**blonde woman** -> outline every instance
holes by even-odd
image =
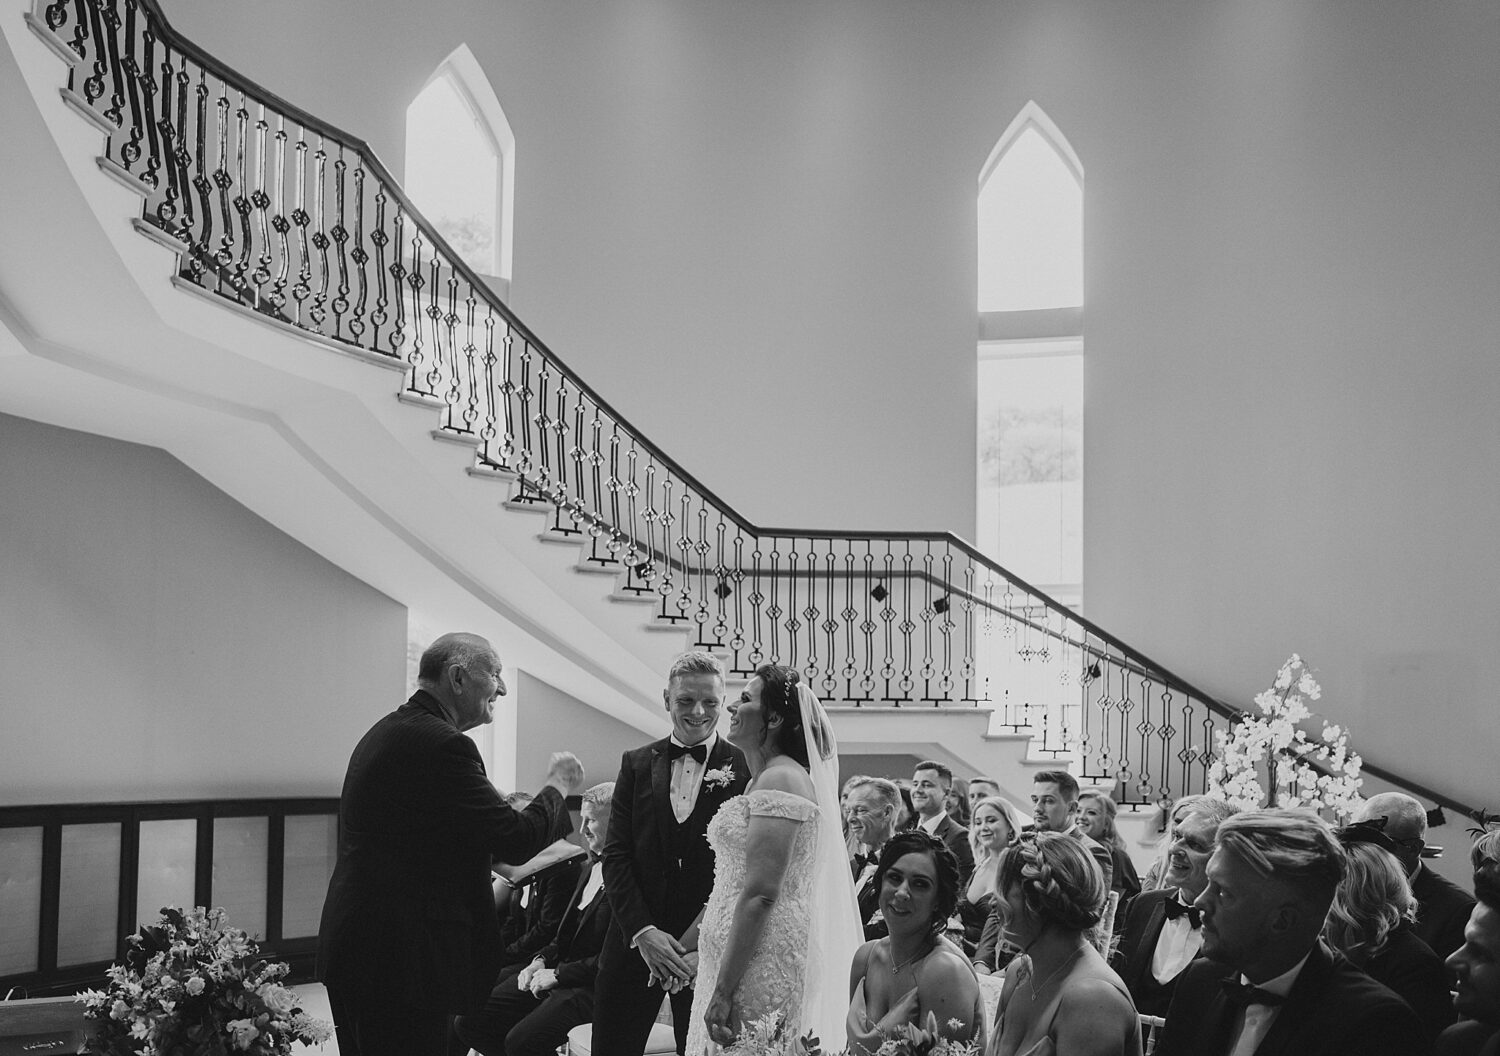
[[[1119,893],[1119,904],[1123,905],[1141,891],[1141,882],[1126,848],[1126,843],[1117,831],[1116,822],[1117,806],[1110,796],[1097,792],[1085,792],[1079,795],[1079,824],[1090,837],[1110,850],[1112,857],[1111,889]]]
[[[1372,822],[1350,825],[1338,833],[1348,855],[1347,868],[1322,929],[1324,941],[1367,974],[1402,997],[1420,1019],[1430,1042],[1455,1020],[1447,974],[1439,957],[1413,932],[1417,904],[1402,866],[1395,856],[1397,845]]]
[[[973,958],[992,908],[1000,853],[1017,839],[1023,828],[1019,812],[1000,797],[986,797],[975,803],[970,826],[970,839],[975,865],[967,884],[961,889],[959,899],[948,925],[949,936],[956,942],[960,942],[966,954]]]
[[[1000,1014],[987,1056],[1141,1056],[1141,1040],[1137,1012],[1127,989],[1090,940],[1104,911],[1108,893],[1101,868],[1078,841],[1060,832],[1028,834],[1002,853],[999,867],[997,907],[1006,938],[1024,951],[1008,971],[1000,1000]]]

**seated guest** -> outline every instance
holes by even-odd
[[[1476,842],[1471,855],[1475,868],[1475,890],[1478,900],[1465,929],[1465,942],[1445,963],[1456,980],[1454,1006],[1462,1020],[1441,1034],[1435,1052],[1440,1056],[1500,1056],[1500,831],[1491,830]]]
[[[1221,823],[1207,868],[1207,886],[1195,902],[1203,914],[1203,955],[1179,978],[1155,1056],[1238,1056],[1249,1053],[1273,1053],[1300,1056],[1411,1056],[1425,1051],[1421,1023],[1403,1000],[1318,942],[1322,926],[1344,873],[1346,856],[1329,826],[1315,815],[1286,808],[1239,813]]]
[[[502,925],[502,937],[504,945],[501,975],[517,972],[533,959],[537,952],[553,938],[583,873],[582,861],[573,861],[550,869],[535,882],[522,885],[520,890],[507,890],[511,885],[502,876],[497,885],[508,897]],[[533,798],[525,792],[513,792],[505,798],[518,811],[523,809]]]
[[[525,968],[502,975],[479,1014],[456,1017],[453,1029],[459,1040],[484,1056],[550,1056],[565,1040],[572,1027],[592,1021],[594,983],[598,956],[611,920],[609,903],[604,894],[602,872],[596,863],[607,835],[614,782],[604,782],[585,791],[581,811],[581,828],[591,860],[573,891],[560,924],[550,941]]]
[[[1076,840],[1056,833],[1044,832],[1027,836],[1001,854],[997,897],[1006,938],[1026,951],[1007,972],[990,1056],[1028,1056],[1039,1053],[1086,1053],[1090,1056],[1140,1056],[1141,1042],[1138,1016],[1125,986],[1090,940],[1106,908],[1108,891],[1096,862]]]
[[[961,883],[966,882],[973,870],[973,857],[969,842],[967,829],[949,817],[946,807],[946,798],[952,786],[953,776],[951,769],[940,763],[932,761],[922,761],[915,767],[911,788],[911,801],[916,813],[914,826],[941,840],[954,854],[960,865]]]
[[[1105,878],[1106,890],[1111,887],[1113,880],[1113,857],[1110,850],[1090,837],[1078,824],[1079,788],[1077,781],[1069,772],[1061,770],[1044,770],[1034,774],[1032,796],[1034,824],[1037,830],[1063,833],[1079,841],[1098,863]]]
[[[1020,820],[1014,808],[1000,798],[988,798],[981,801],[974,807],[970,840],[975,866],[969,881],[962,888],[954,914],[949,923],[950,936],[960,943],[967,955],[973,957],[992,909],[1000,852],[1016,840],[1021,830]]]
[[[847,1039],[850,1056],[871,1056],[896,1037],[912,1038],[912,1031],[935,1026],[940,1036],[963,1044],[974,1040],[983,1052],[983,1014],[978,981],[965,955],[941,935],[958,897],[959,873],[957,860],[941,841],[924,832],[915,830],[896,834],[883,846],[876,876],[880,906],[889,927],[888,936],[861,945],[851,965]]]
[[[1322,933],[1326,944],[1407,1002],[1423,1025],[1427,1047],[1454,1019],[1447,974],[1440,959],[1411,930],[1417,907],[1401,864],[1395,856],[1396,845],[1383,834],[1378,823],[1366,822],[1349,826],[1337,834],[1348,855],[1347,872],[1338,889]]]
[[[1119,893],[1119,902],[1123,904],[1141,891],[1141,884],[1135,867],[1126,849],[1126,845],[1116,828],[1117,805],[1111,797],[1097,792],[1082,792],[1079,797],[1079,826],[1088,836],[1110,851],[1112,869],[1111,890]]]
[[[948,792],[944,796],[945,809],[954,822],[966,828],[970,825],[972,813],[972,806],[968,796],[968,782],[963,779],[955,777]]]
[[[1142,890],[1147,892],[1171,885],[1165,884],[1166,859],[1170,849],[1170,830],[1192,806],[1209,797],[1201,795],[1189,795],[1176,800],[1170,808],[1163,811],[1164,819],[1160,822],[1159,830],[1165,838],[1158,840],[1156,856],[1142,881]]]
[[[968,782],[967,795],[971,817],[979,802],[985,798],[1000,798],[1000,789],[998,784],[994,779],[979,775]]]
[[[1121,922],[1119,946],[1112,963],[1127,986],[1140,1013],[1165,1017],[1178,979],[1203,948],[1202,916],[1193,903],[1207,885],[1206,869],[1220,823],[1238,810],[1221,799],[1193,796],[1193,801],[1173,824],[1169,837],[1163,888],[1141,893],[1127,906]]]
[[[862,927],[866,940],[878,938],[886,934],[886,927],[879,906],[879,886],[876,879],[881,850],[894,833],[900,799],[897,787],[891,780],[867,778],[850,790],[846,811],[851,837],[867,850],[850,861]]]
[[[1394,841],[1418,905],[1415,932],[1440,958],[1445,958],[1463,943],[1464,929],[1476,900],[1461,887],[1427,867],[1421,859],[1427,828],[1427,814],[1420,802],[1408,795],[1393,792],[1378,794],[1367,801],[1356,815],[1356,822],[1385,818],[1384,834]]]

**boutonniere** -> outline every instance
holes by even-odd
[[[734,779],[734,771],[732,765],[705,771],[702,782],[706,787],[726,788]]]

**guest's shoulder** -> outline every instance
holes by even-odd
[[[1331,972],[1319,1002],[1329,1011],[1337,1013],[1341,1010],[1364,1017],[1384,1014],[1403,1020],[1415,1017],[1409,1005],[1392,990],[1340,955],[1335,954],[1332,958]]]
[[[1412,883],[1413,892],[1420,901],[1447,901],[1468,903],[1472,904],[1476,901],[1473,895],[1461,885],[1438,873],[1424,862],[1420,864],[1417,874]]]
[[[945,938],[939,940],[931,956],[927,957],[919,974],[919,980],[923,985],[938,986],[950,989],[956,986],[977,985],[973,968],[967,957],[952,943]]]

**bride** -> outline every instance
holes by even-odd
[[[682,941],[700,957],[686,1053],[700,1056],[711,1047],[731,1044],[743,1028],[779,1011],[786,1041],[810,1031],[826,1042],[840,1036],[844,1015],[843,985],[851,958],[860,940],[859,921],[840,823],[836,745],[826,713],[793,668],[763,665],[728,711],[732,717],[728,739],[745,753],[751,779],[747,792],[724,803],[707,828],[716,856],[715,885],[699,923]]]

